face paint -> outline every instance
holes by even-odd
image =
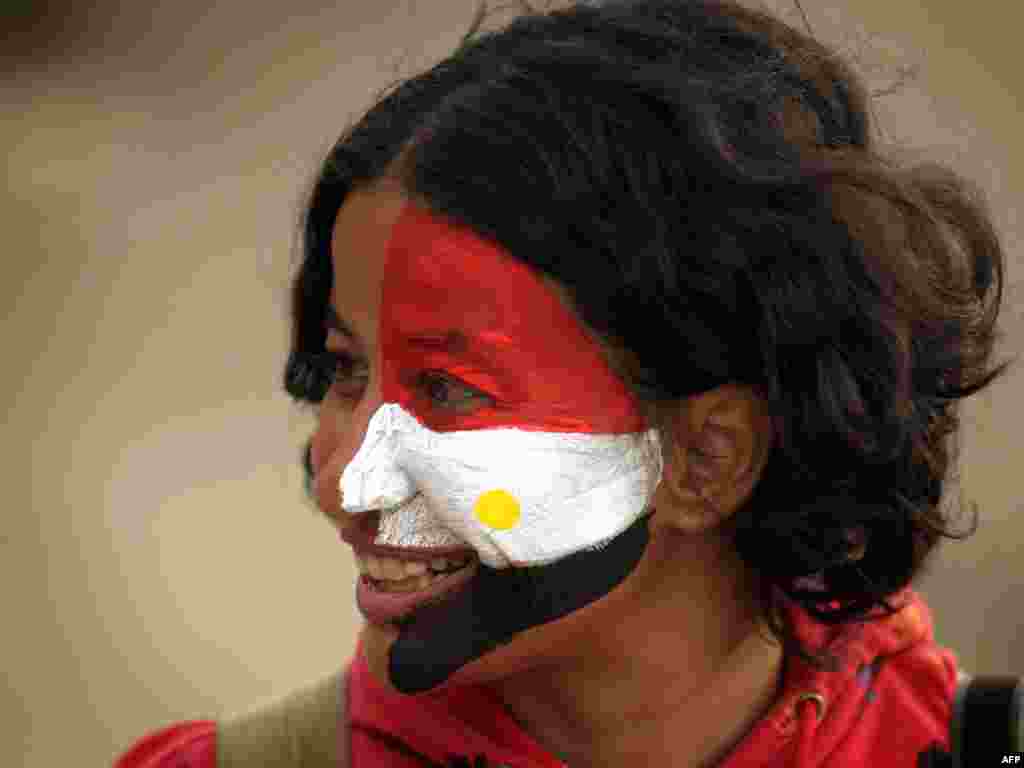
[[[364,442],[342,475],[343,508],[350,513],[399,506],[383,519],[377,542],[399,546],[469,543],[488,566],[544,565],[617,536],[642,515],[659,481],[662,467],[656,432],[647,429],[633,397],[610,368],[597,345],[551,289],[526,266],[466,228],[457,228],[408,203],[398,217],[387,249],[381,307],[380,352],[382,407],[372,416]],[[495,404],[464,413],[441,410],[414,387],[420,372],[440,371],[488,394]],[[409,503],[419,491],[424,497],[417,507]],[[426,525],[425,505],[436,526]],[[442,540],[444,528],[453,534]]]
[[[466,228],[456,227],[408,204],[397,220],[387,249],[381,313],[382,392],[384,401],[397,403],[431,429],[442,432],[507,427],[530,431],[614,434],[641,432],[646,426],[634,398],[609,366],[596,342],[590,338],[560,299],[531,269]],[[446,413],[431,407],[412,387],[414,374],[427,367],[446,371],[495,398],[497,406],[467,414]]]
[[[376,543],[410,547],[470,545],[480,554],[481,568],[472,585],[446,604],[417,610],[392,650],[391,669],[409,691],[438,681],[410,681],[424,665],[445,677],[461,665],[530,626],[557,618],[605,594],[634,568],[647,541],[644,535],[619,536],[637,527],[661,478],[662,462],[656,431],[649,430],[634,398],[611,369],[598,346],[554,292],[531,269],[474,233],[407,203],[395,224],[387,249],[382,292],[378,352],[383,404],[372,416],[363,443],[341,476],[342,508],[350,514],[384,508]],[[485,393],[493,401],[467,412],[443,409],[420,392],[417,378],[427,371],[440,373]],[[484,620],[488,600],[504,607],[492,621]]]
[[[642,518],[599,550],[582,551],[544,567],[494,570],[482,565],[466,589],[458,592],[449,600],[420,608],[403,621],[396,622],[401,631],[389,654],[389,676],[393,686],[402,693],[413,694],[437,688],[462,667],[510,641],[523,631],[559,619],[605,596],[632,572],[641,558],[648,542],[647,516]]]
[[[438,546],[468,544],[478,552],[481,561],[495,569],[514,565],[546,565],[578,551],[603,543],[624,531],[643,514],[660,475],[661,459],[654,430],[637,435],[594,435],[536,432],[505,428],[437,433],[426,428],[398,405],[388,403],[379,408],[370,421],[365,441],[343,474],[344,510],[354,512],[404,505],[383,516],[376,543],[397,546]],[[417,517],[410,503],[419,490],[425,502]],[[452,533],[447,540],[441,536],[444,529]]]

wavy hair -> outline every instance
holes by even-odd
[[[768,624],[786,648],[821,666],[830,660],[799,645],[781,605],[793,600],[821,621],[838,625],[895,610],[889,599],[908,584],[941,537],[962,537],[940,501],[956,452],[957,402],[989,386],[1011,363],[991,367],[1004,281],[1004,253],[983,192],[940,163],[905,166],[877,148],[871,135],[870,94],[850,66],[827,46],[772,15],[728,0],[616,0],[521,15],[499,30],[480,32],[480,13],[458,50],[428,70],[390,87],[334,145],[313,188],[304,222],[304,259],[293,288],[293,344],[285,374],[285,388],[296,399],[319,402],[331,378],[316,361],[324,346],[324,314],[332,280],[329,248],[335,215],[350,190],[391,174],[411,198],[450,220],[469,227],[565,288],[580,319],[629,361],[623,378],[667,430],[678,401],[727,383],[749,384],[764,395],[774,419],[774,446],[761,480],[731,522],[733,545],[764,588],[760,598]]]

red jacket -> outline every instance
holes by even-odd
[[[870,766],[874,768],[913,768],[930,764],[924,755],[948,748],[948,729],[957,676],[954,654],[935,645],[930,611],[914,591],[906,591],[906,607],[892,617],[837,629],[821,625],[796,608],[792,609],[798,636],[813,648],[827,645],[844,661],[839,672],[821,672],[793,658],[787,666],[782,695],[718,768],[800,768]],[[560,768],[564,764],[545,750],[517,725],[486,686],[466,686],[410,697],[387,692],[371,677],[360,645],[349,668],[347,692],[351,765],[356,767],[419,768],[425,763],[417,755],[447,766],[453,757],[485,757],[488,765],[522,768]],[[115,768],[216,768],[216,721],[191,721],[160,730],[140,740],[116,762]]]

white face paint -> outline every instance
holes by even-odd
[[[343,511],[354,513],[385,509],[375,543],[401,547],[471,546],[484,564],[497,569],[515,565],[546,565],[579,551],[596,547],[622,533],[644,514],[661,478],[663,463],[656,430],[618,435],[560,433],[499,428],[447,432],[431,432],[397,404],[383,404],[371,418],[364,441],[340,478]]]

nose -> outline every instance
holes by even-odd
[[[397,506],[415,496],[417,490],[412,480],[400,464],[402,444],[402,421],[398,417],[397,406],[385,403],[375,411],[367,427],[364,439],[355,455],[343,471],[340,484],[342,510],[350,514]]]

